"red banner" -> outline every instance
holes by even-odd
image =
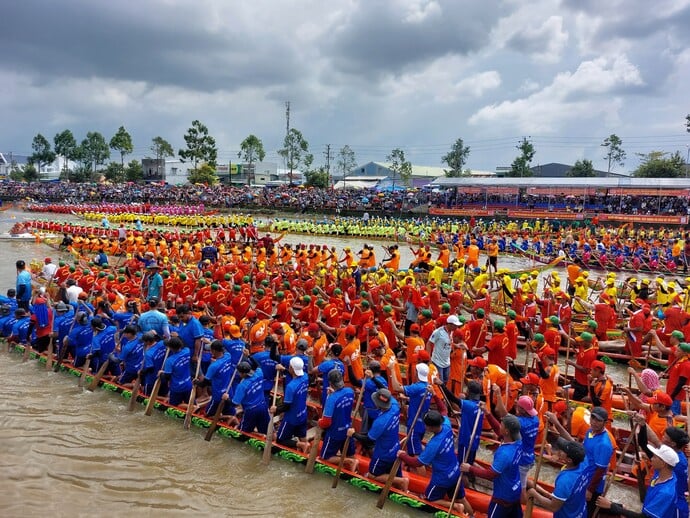
[[[496,214],[494,210],[466,209],[461,209],[459,208],[453,209],[434,207],[429,209],[429,215],[448,216],[459,216],[468,217],[472,216],[479,217],[492,217]]]

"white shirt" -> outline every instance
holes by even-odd
[[[65,293],[69,303],[77,303],[79,294],[83,292],[82,288],[75,284],[67,288]]]

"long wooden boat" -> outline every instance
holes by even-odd
[[[446,509],[412,494],[413,493],[423,493],[428,482],[427,478],[411,473],[404,473],[410,480],[410,493],[404,493],[392,487],[387,498],[392,501],[433,515],[439,518],[449,516],[464,517],[454,513],[449,515]],[[262,452],[266,445],[265,438],[262,434],[243,432],[220,423],[216,432],[220,436],[229,438],[245,443]],[[374,493],[381,493],[383,484],[343,468],[339,477],[353,486]],[[475,516],[485,518],[491,498],[489,494],[466,488],[466,497],[475,510]],[[306,464],[307,458],[304,453],[273,442],[271,449],[272,454],[298,464]],[[184,408],[170,405],[158,400],[153,406],[159,411],[172,418],[181,420],[185,418],[186,412]],[[129,400],[133,395],[130,389],[112,382],[99,380],[99,388],[116,393]],[[315,471],[332,476],[336,474],[337,466],[318,459],[315,465]],[[194,413],[190,422],[199,428],[206,429],[210,427],[211,421],[205,416]],[[62,363],[60,371],[77,377],[82,375],[82,370]],[[535,506],[533,518],[546,518],[552,514]],[[46,356],[31,351],[29,357],[43,363],[47,361]],[[363,471],[368,469],[368,457],[357,456]],[[24,353],[25,345],[11,344],[11,350],[18,353]],[[149,400],[143,395],[139,394],[136,401],[142,405],[147,405]],[[88,383],[94,378],[87,373],[85,382]]]

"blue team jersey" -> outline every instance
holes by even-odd
[[[284,386],[288,385],[292,379],[292,377],[289,371],[289,365],[292,358],[297,357],[303,360],[304,367],[306,371],[309,364],[309,357],[306,355],[281,355],[279,363],[285,368],[284,381]]]
[[[613,451],[613,446],[608,434],[605,430],[595,436],[590,429],[586,434],[583,444],[586,456],[583,462],[590,482],[597,468],[608,468]],[[602,492],[605,484],[605,477],[602,478],[596,489],[600,493]]]
[[[423,417],[428,410],[430,405],[432,395],[427,389],[427,383],[423,381],[419,381],[417,382],[403,387],[405,395],[410,398],[409,403],[407,420],[406,424],[408,428],[413,426],[412,420],[414,419],[415,415],[418,415],[417,422],[413,423],[418,427],[424,427],[423,421]],[[422,405],[422,409],[418,412],[419,405]]]
[[[319,373],[323,375],[322,384],[322,403],[326,401],[327,397],[327,392],[329,385],[328,378],[328,374],[332,369],[336,368],[344,375],[345,371],[345,367],[342,361],[338,359],[328,359],[321,363],[317,368]]]
[[[99,357],[101,363],[105,361],[110,353],[114,352],[115,346],[115,334],[117,330],[115,326],[109,326],[103,330],[94,335],[92,341],[92,352]]]
[[[270,351],[265,350],[253,354],[252,357],[259,365],[264,376],[263,383],[263,391],[272,391],[276,372],[276,367],[277,363],[272,359],[270,357]]]
[[[331,418],[331,425],[326,431],[327,436],[336,440],[342,440],[346,438],[347,430],[351,425],[351,414],[354,401],[354,392],[352,388],[348,387],[344,387],[332,393],[327,397],[322,416]]]
[[[86,325],[75,324],[69,336],[69,341],[71,346],[74,346],[76,357],[82,358],[91,352],[91,345],[93,334],[90,324],[84,324]]]
[[[166,348],[163,341],[161,340],[145,351],[144,356],[144,369],[147,371],[144,377],[143,382],[145,386],[152,386],[155,382],[159,371],[162,370],[164,357],[165,359]]]
[[[569,469],[563,468],[557,476],[554,484],[553,497],[564,502],[561,508],[552,514],[554,518],[587,518],[586,493],[590,481],[583,462],[576,468]]]
[[[119,360],[125,363],[125,373],[135,374],[142,368],[144,357],[144,347],[140,335],[136,335],[132,340],[122,339],[121,344],[121,349],[118,355]]]
[[[538,416],[519,416],[518,418],[521,427],[520,431],[522,439],[522,455],[520,463],[521,466],[529,466],[535,463],[535,445],[536,439],[539,429],[540,421]]]
[[[242,405],[244,410],[248,410],[266,407],[266,401],[264,396],[263,385],[264,378],[261,368],[257,368],[254,374],[241,380],[236,389],[232,401],[234,405]]]
[[[211,382],[212,398],[215,402],[220,400],[228,387],[234,368],[230,354],[225,352],[223,356],[217,359],[210,364],[205,375],[206,378]]]
[[[493,497],[511,503],[520,501],[521,484],[519,468],[522,452],[522,445],[520,440],[512,443],[507,443],[501,444],[495,452],[491,468],[494,472],[498,473],[498,477],[494,478],[493,485]]]
[[[679,460],[678,464],[674,467],[674,473],[677,483],[676,494],[677,498],[676,502],[676,506],[680,512],[678,517],[683,518],[688,517],[688,503],[685,497],[685,491],[687,490],[688,470],[688,462],[687,458],[683,452],[678,453]]]
[[[17,337],[19,343],[26,343],[28,340],[28,333],[30,322],[30,317],[27,316],[22,318],[15,321],[12,327],[11,335]]]
[[[642,509],[643,513],[653,518],[676,518],[676,501],[677,497],[676,490],[677,482],[675,474],[669,479],[658,484],[658,473],[655,473],[646,494]],[[687,487],[687,480],[685,480],[686,485]]]
[[[127,325],[132,324],[136,324],[137,319],[137,315],[133,313],[129,312],[115,312],[112,316],[112,320],[119,330],[123,329]]]
[[[57,343],[61,345],[64,339],[68,334],[72,326],[74,319],[75,314],[71,311],[64,313],[56,313],[54,320],[54,329],[57,333]]]
[[[192,317],[187,323],[181,323],[178,330],[178,336],[182,340],[186,347],[190,349],[194,352],[194,345],[196,340],[204,336],[204,328],[196,317]]]
[[[484,415],[483,417],[483,412],[479,407],[478,401],[474,401],[463,399],[461,402],[461,417],[460,432],[458,444],[466,448],[468,447],[475,452],[479,445],[480,437],[480,433],[475,434],[472,445],[469,444],[470,439],[475,420],[478,412],[480,414],[479,421],[477,425],[477,430],[480,431],[482,430]]]
[[[210,350],[210,345],[215,339],[214,333],[213,329],[209,328],[203,328],[203,335],[202,348],[201,361],[206,363],[211,361],[212,356]]]
[[[290,407],[285,414],[285,421],[291,425],[297,425],[306,423],[307,417],[307,401],[309,382],[308,376],[306,373],[301,376],[291,379],[285,389],[284,403],[289,403]]]
[[[450,421],[445,417],[440,431],[429,440],[424,450],[418,458],[421,463],[432,468],[432,472],[430,481],[430,485],[436,485],[442,487],[450,487],[455,484],[460,473],[459,464],[457,457],[454,451],[453,433]]]
[[[183,348],[179,351],[169,355],[164,365],[163,370],[165,373],[170,375],[170,392],[176,392],[191,391],[192,385],[192,381],[190,373],[190,352],[188,348]]]
[[[236,339],[223,339],[222,342],[225,348],[231,355],[233,364],[236,365],[241,361],[246,344],[243,339]]]
[[[391,463],[395,461],[397,452],[400,448],[399,434],[400,414],[400,407],[396,400],[392,400],[391,407],[387,410],[379,414],[369,430],[368,435],[375,443],[371,461],[373,464],[377,458]]]
[[[362,405],[368,410],[370,415],[379,415],[380,412],[372,400],[372,394],[378,390],[377,384],[370,378],[366,378],[364,381],[364,393],[362,397]],[[386,379],[379,375],[375,377],[376,381],[386,388],[388,388],[388,384]]]

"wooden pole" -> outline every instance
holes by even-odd
[[[210,426],[205,436],[204,441],[210,441],[214,433],[217,428],[219,421],[227,401],[224,397],[228,394],[231,387],[234,381],[237,372],[236,365],[235,369],[224,392],[223,396],[218,404],[218,406],[214,415]],[[242,358],[239,360],[242,361]]]
[[[535,486],[539,481],[539,476],[542,465],[545,457],[543,452],[547,440],[548,432],[548,422],[543,431],[543,436],[540,448],[539,461],[538,459],[537,465],[534,476]],[[532,518],[534,503],[534,499],[529,497],[525,510],[525,518]]]
[[[183,425],[184,429],[189,429],[191,425],[191,418],[193,411],[194,405],[194,401],[196,397],[197,385],[193,383],[188,402],[187,409]],[[196,380],[199,376],[201,360],[201,350],[199,356],[197,360],[196,370],[194,379]]]
[[[344,463],[351,439],[351,437],[347,436],[344,443],[343,448],[338,466],[332,484],[332,488],[337,488],[339,479],[344,465]],[[359,408],[361,404],[364,392],[365,392],[365,385],[366,379],[362,381],[362,386],[355,405],[354,410],[354,416],[356,417],[358,414]]]
[[[463,459],[463,463],[466,463],[468,461],[471,448],[473,442],[477,431],[479,421],[483,413],[483,409],[478,405],[477,412],[473,425],[468,447],[464,454]],[[461,472],[455,487],[449,508],[445,518],[450,518],[454,505],[455,504],[461,483],[463,474]],[[459,429],[458,432],[459,435]]]
[[[145,412],[145,416],[150,416],[154,407],[157,396],[160,389],[161,381],[161,373],[159,372],[150,395],[148,403]],[[170,350],[168,347],[163,361],[163,366],[164,366],[169,354]]]
[[[134,381],[132,389],[132,395],[128,404],[127,410],[131,412],[134,410],[138,396],[141,384],[141,380],[142,376],[140,371],[139,371]],[[142,366],[143,368],[143,363]]]
[[[47,354],[46,359],[46,370],[49,371],[52,367],[53,362],[54,338],[51,333],[51,335],[50,340],[48,346],[46,354]]]
[[[376,504],[377,508],[382,509],[384,506],[396,475],[402,461],[401,461],[400,457],[397,457],[389,474],[385,484],[380,494]],[[406,436],[401,444],[401,447],[408,442],[414,429],[414,427],[419,417],[421,410],[424,405],[424,401],[426,398],[426,392],[430,392],[430,385],[427,385],[426,391],[418,407],[414,418],[411,422],[412,424],[408,430]]]
[[[266,465],[270,464],[273,443],[274,421],[274,415],[269,410],[269,421],[266,434],[262,459],[262,463]],[[278,387],[280,372],[276,368],[276,372],[273,390],[272,408],[276,405]]]

